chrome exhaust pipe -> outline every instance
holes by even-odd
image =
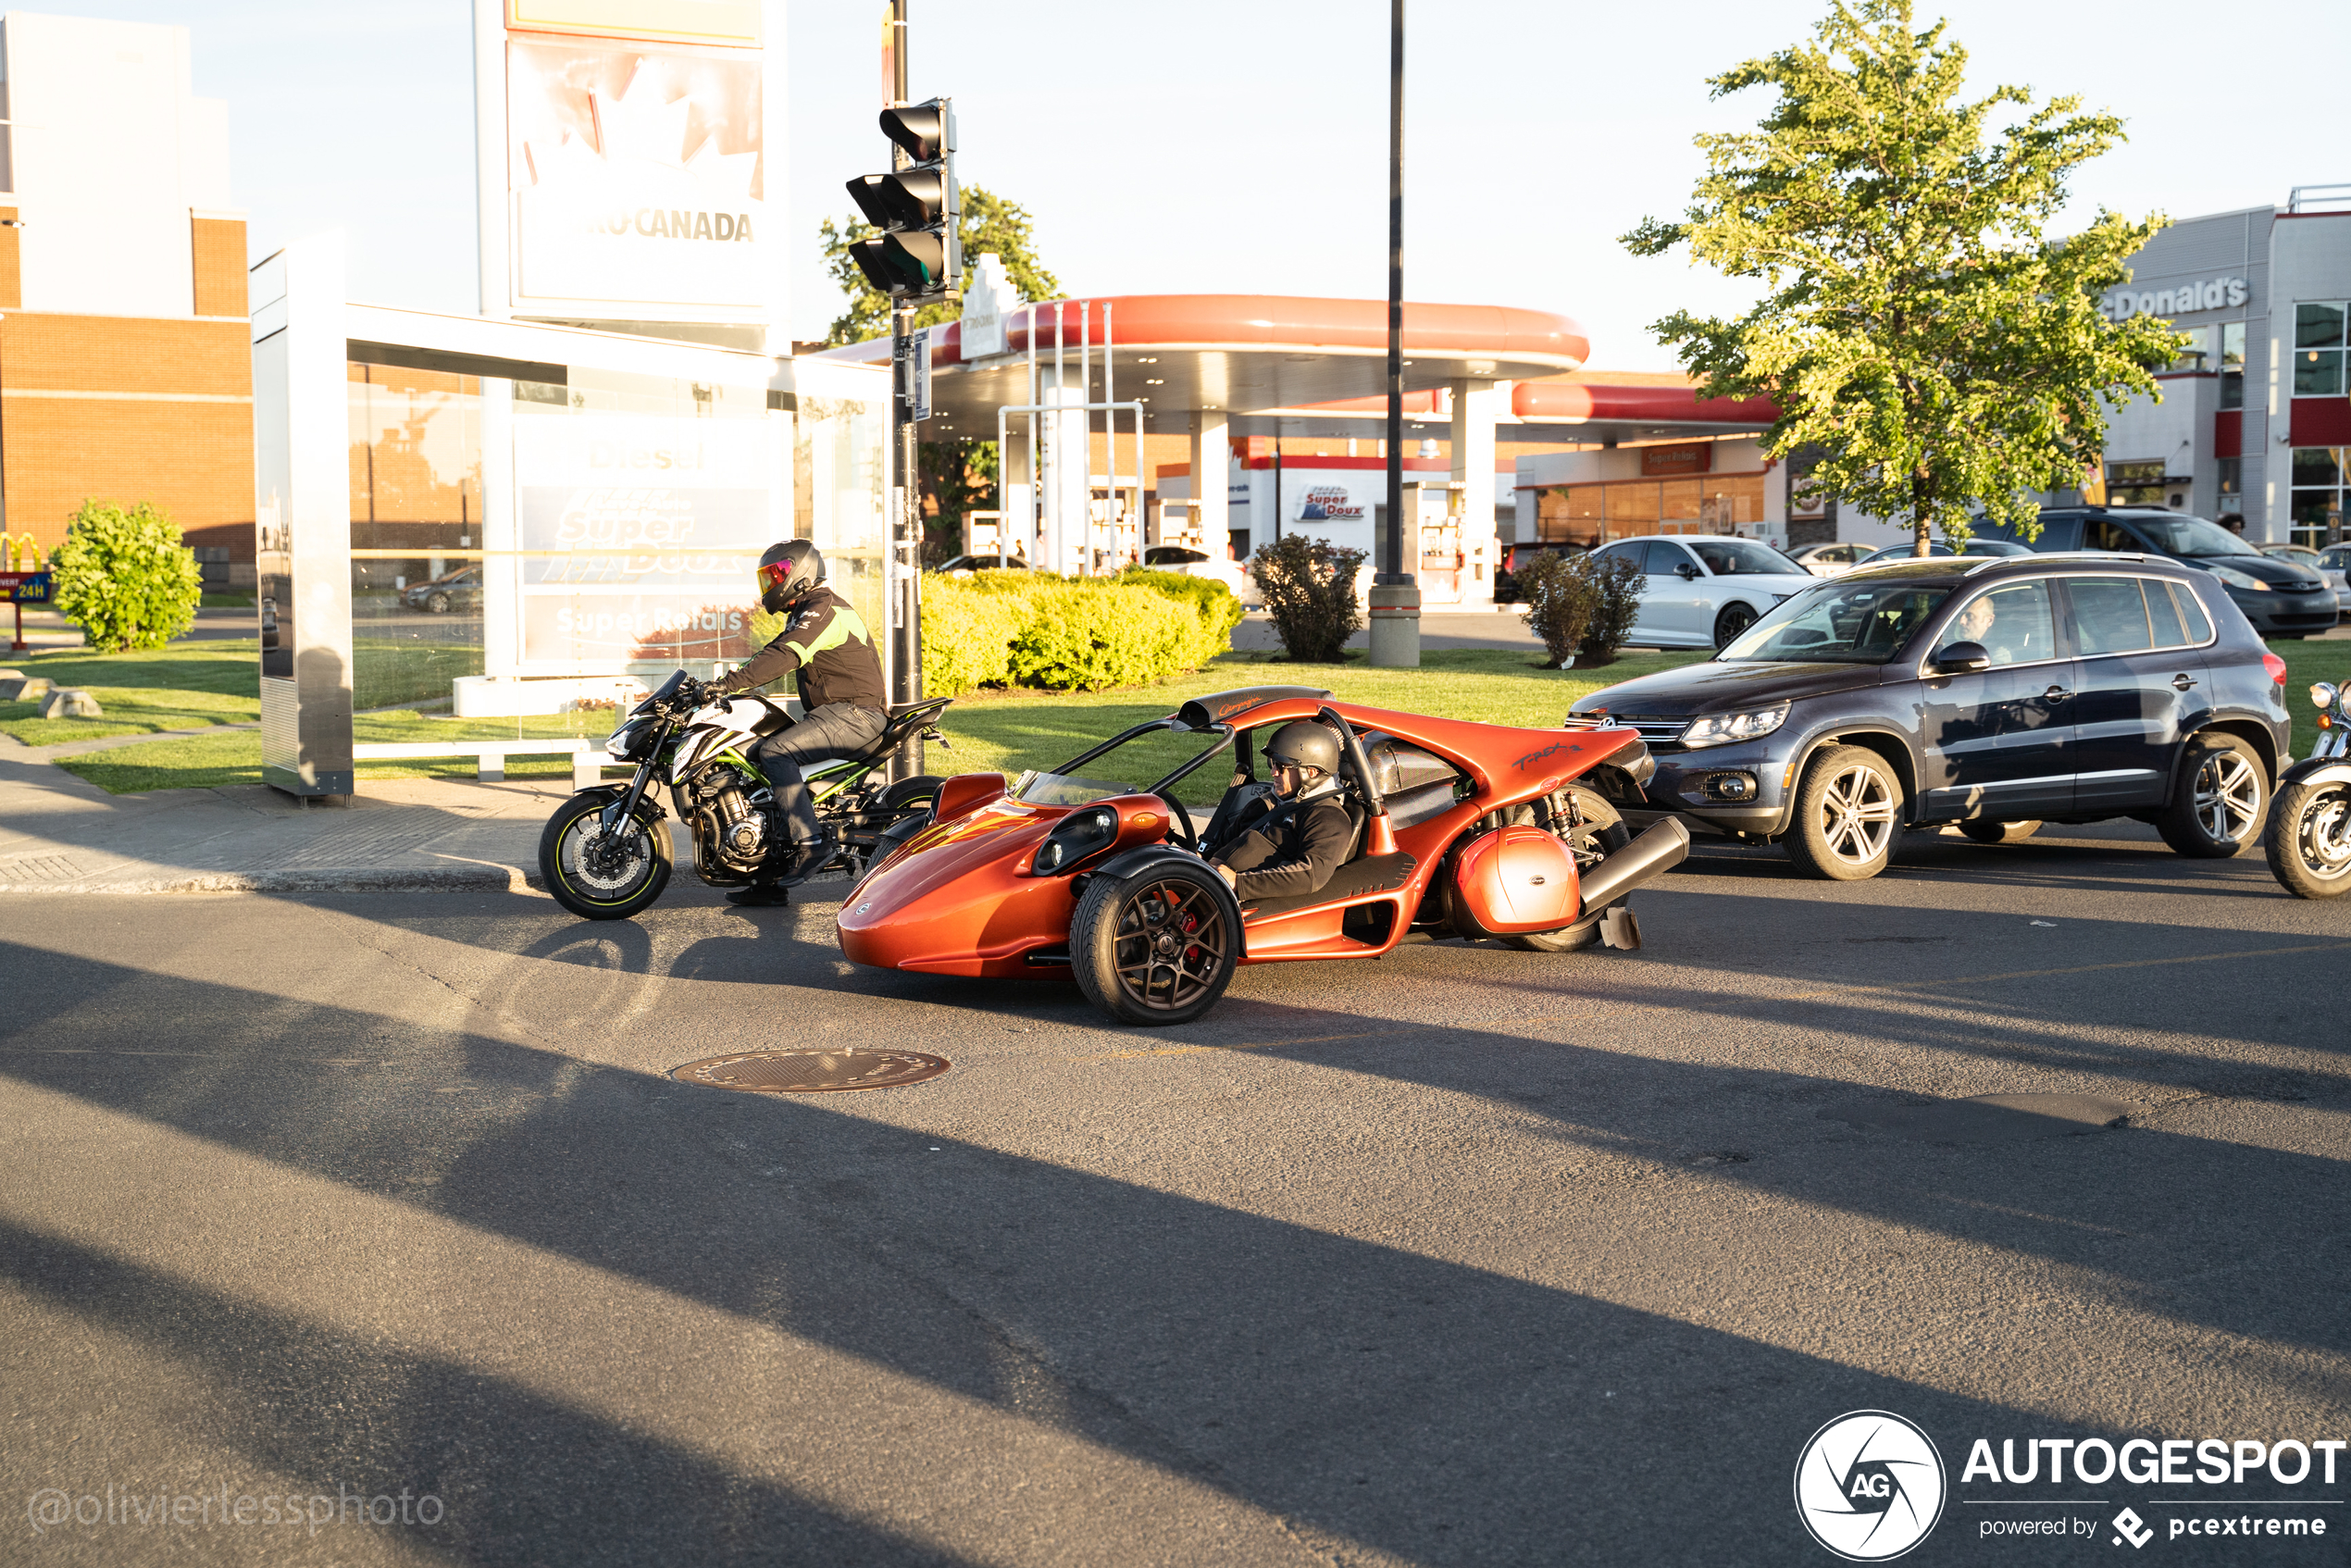
[[[1607,858],[1580,886],[1582,911],[1586,915],[1661,875],[1687,858],[1691,838],[1686,828],[1676,818],[1667,817],[1650,827],[1620,851]]]

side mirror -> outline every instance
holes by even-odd
[[[1691,563],[1686,562],[1676,567],[1676,574],[1686,580],[1694,581],[1698,580],[1701,575],[1699,568]]]
[[[1980,672],[1989,667],[1990,662],[1987,650],[1980,643],[1972,641],[1960,641],[1947,645],[1937,652],[1932,662],[1938,672],[1947,674]]]

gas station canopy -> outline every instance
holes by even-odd
[[[1136,295],[1012,306],[1005,312],[1005,353],[966,362],[960,322],[931,330],[932,417],[939,433],[993,438],[999,407],[1028,404],[1031,345],[1041,368],[1059,357],[1065,376],[1077,376],[1082,355],[1091,362],[1088,401],[1143,402],[1146,428],[1180,431],[1193,410],[1239,415],[1385,395],[1387,306],[1381,301],[1222,294]],[[1462,380],[1524,380],[1577,369],[1590,353],[1584,329],[1564,316],[1511,307],[1406,304],[1403,337],[1406,392],[1426,394]],[[886,338],[827,352],[834,357],[887,364],[890,346]]]

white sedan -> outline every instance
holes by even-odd
[[[1852,542],[1830,542],[1806,545],[1790,553],[1790,558],[1816,577],[1834,577],[1854,569],[1870,551],[1870,546]]]
[[[1181,575],[1205,577],[1221,582],[1246,603],[1254,603],[1258,596],[1242,563],[1214,556],[1200,549],[1180,545],[1162,544],[1145,549],[1142,564],[1148,567]]]
[[[1721,648],[1780,602],[1821,581],[1785,554],[1757,541],[1712,535],[1649,536],[1612,541],[1595,554],[1601,561],[1625,557],[1639,565],[1647,579],[1637,618],[1627,643],[1661,648]]]

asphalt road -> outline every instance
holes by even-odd
[[[1973,1440],[2351,1438],[2351,1175],[2342,997],[2351,910],[2283,898],[2258,862],[2187,863],[2133,828],[1993,849],[1915,836],[1885,878],[1852,888],[1797,880],[1773,853],[1712,849],[1639,899],[1646,949],[1559,956],[1422,944],[1379,963],[1251,967],[1202,1024],[1163,1033],[1104,1027],[1070,988],[877,974],[840,962],[825,905],[742,913],[687,887],[637,925],[586,926],[536,896],[22,899],[0,906],[10,1017],[0,1055],[0,1388],[6,1391],[0,1561],[599,1563],[1830,1563],[1799,1526],[1790,1482],[1806,1438],[1842,1412],[1885,1409],[1921,1424],[1941,1452],[1950,1501],[1912,1562],[2136,1559],[2105,1523],[2127,1503],[2165,1562],[2345,1562],[2351,1453],[2333,1482],[2086,1486],[1961,1478]],[[673,1064],[752,1046],[910,1046],[952,1058],[948,1075],[909,1089],[802,1098],[740,1095],[665,1079]],[[2171,1538],[2172,1520],[2326,1518],[2325,1537]],[[1986,1538],[1992,1522],[2059,1518],[2095,1536]],[[2025,1113],[1953,1102],[1989,1095],[2081,1096]],[[187,1518],[136,1522],[160,1494]]]

